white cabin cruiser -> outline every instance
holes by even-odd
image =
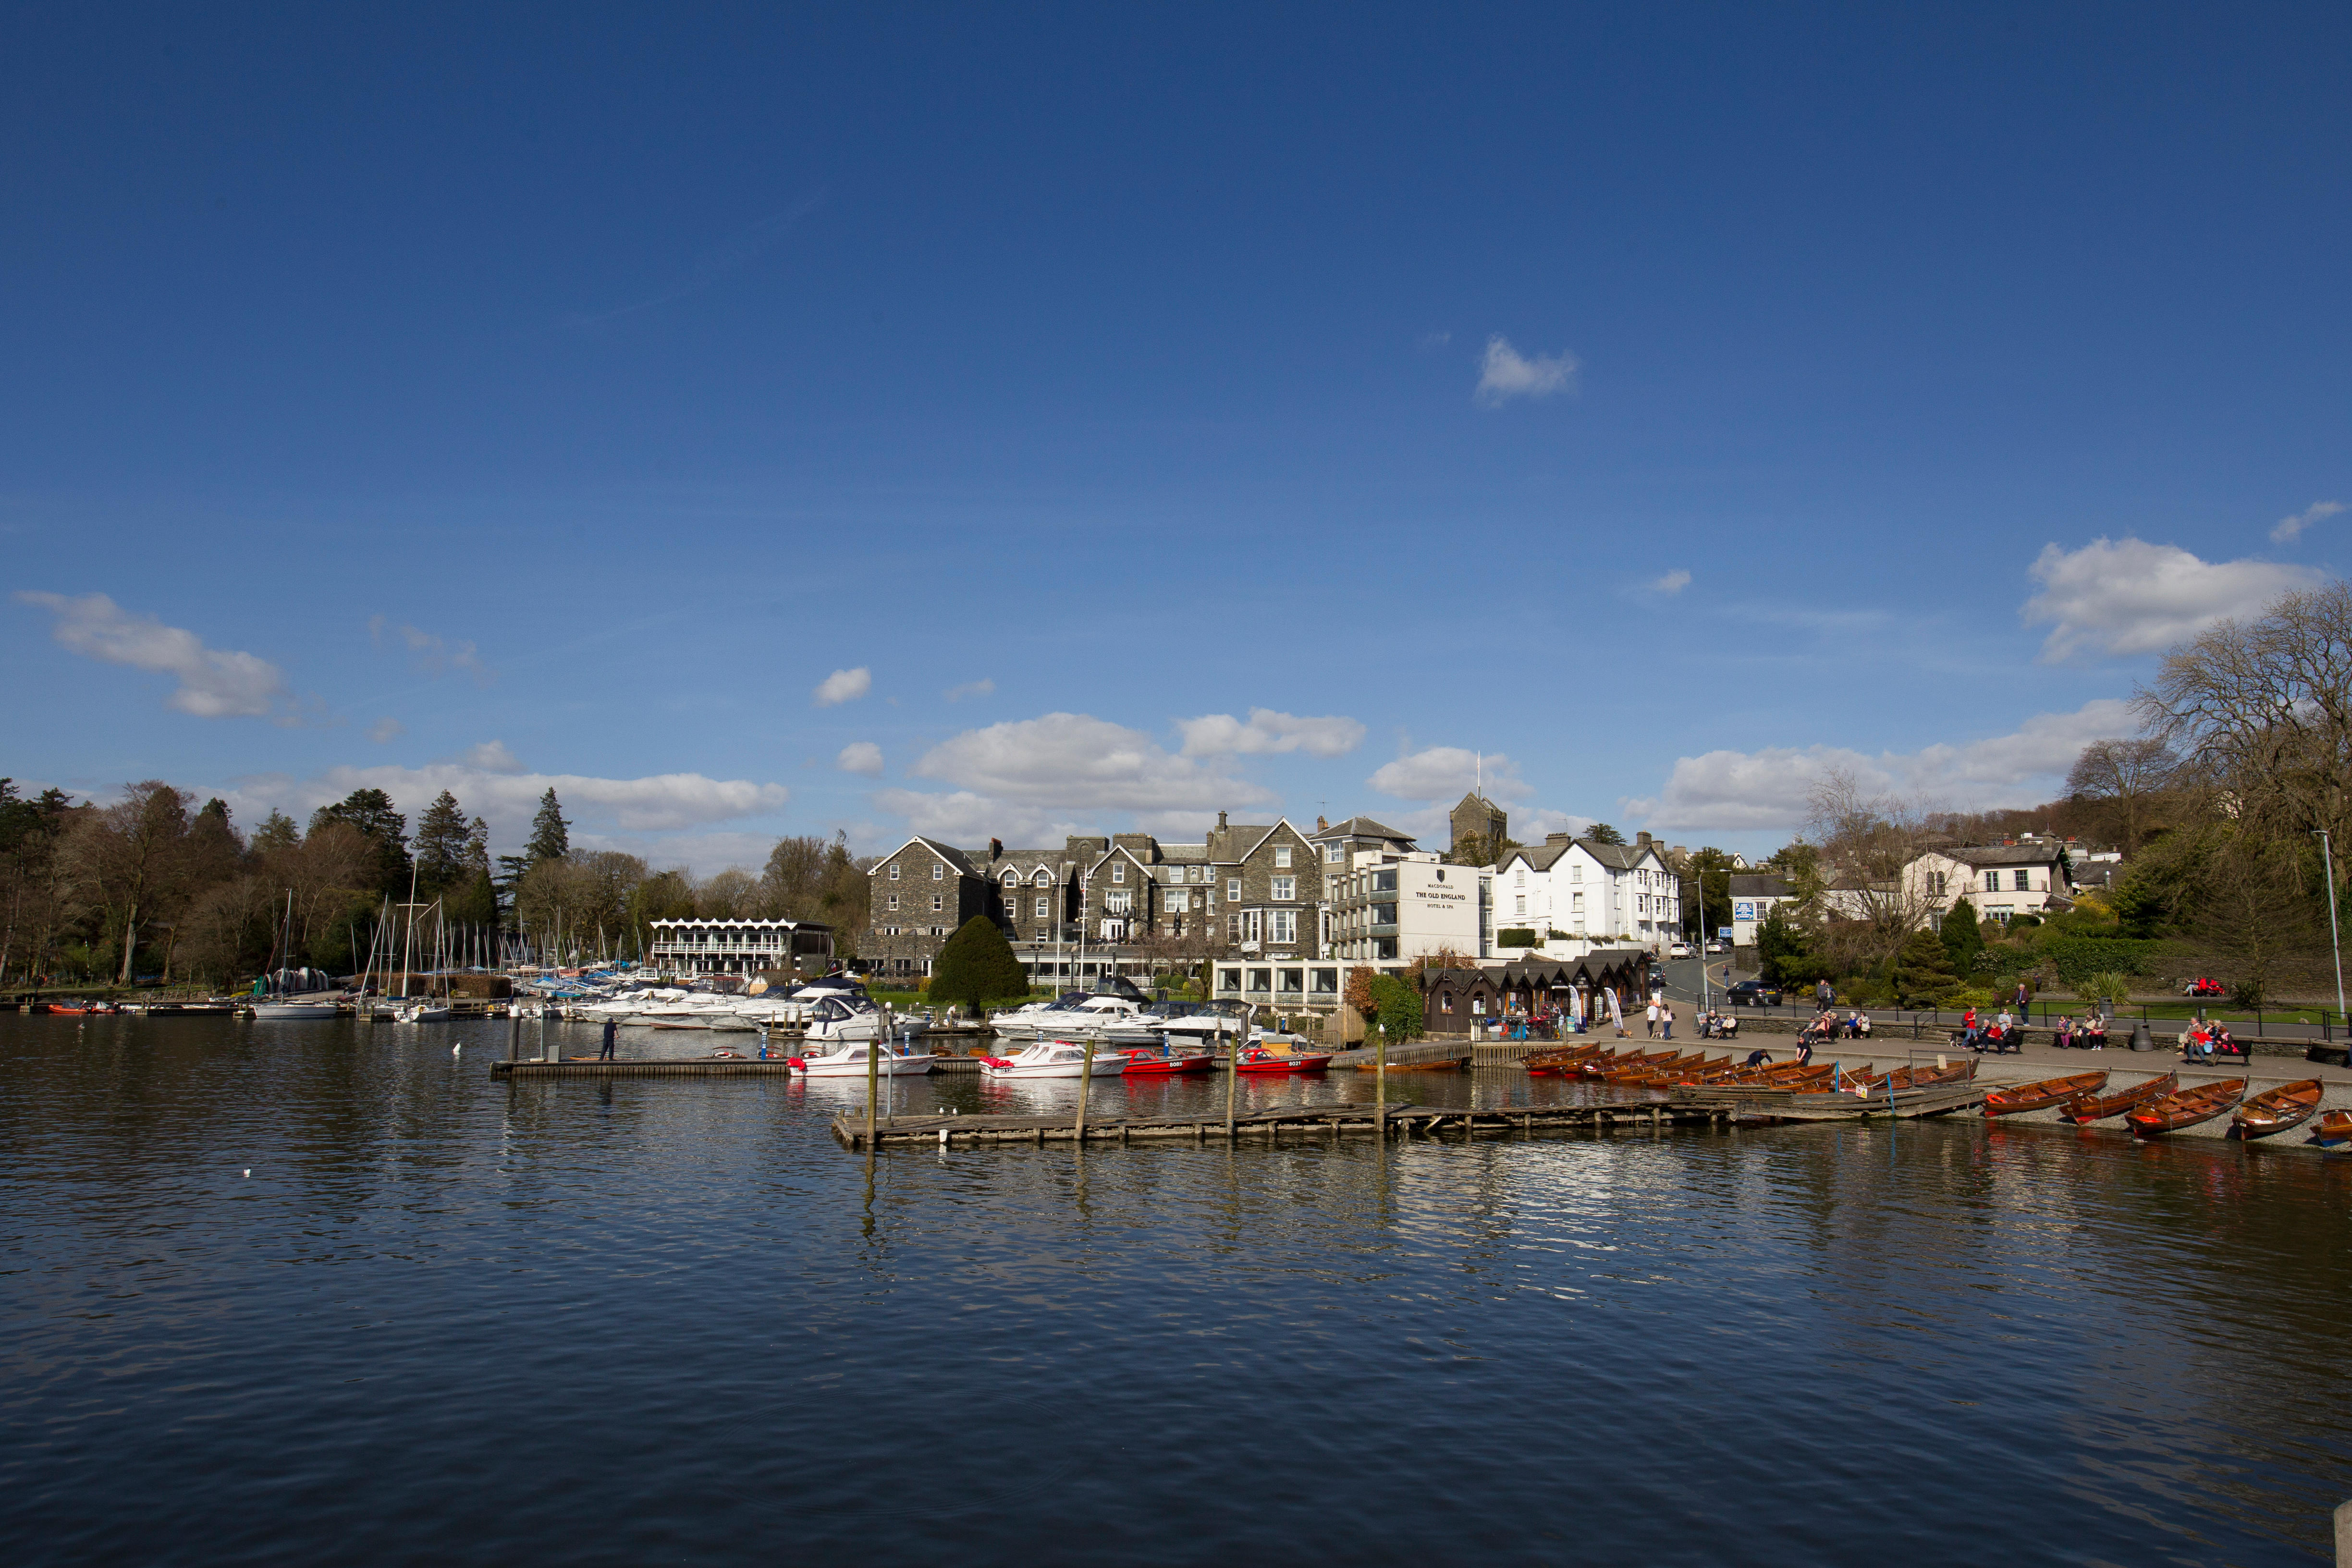
[[[1087,1076],[1086,1050],[1083,1044],[1064,1040],[1046,1040],[1034,1044],[1011,1058],[992,1057],[982,1058],[982,1074],[988,1079],[1076,1079]],[[1092,1066],[1092,1076],[1102,1077],[1122,1075],[1128,1067],[1128,1058],[1117,1051],[1097,1049]]]
[[[868,1055],[877,1049],[870,1040],[842,1041],[824,1053],[788,1058],[793,1068],[812,1078],[864,1078],[868,1074]],[[877,1077],[921,1076],[930,1073],[937,1055],[910,1052],[884,1044],[871,1069]]]
[[[332,1020],[340,1016],[341,1010],[338,1002],[331,1000],[299,999],[274,997],[256,1001],[252,1005],[252,1015],[258,1021]]]
[[[876,1004],[835,992],[824,996],[807,1010],[805,1030],[810,1045],[874,1039],[885,1030],[885,1015]],[[888,1033],[910,1038],[926,1031],[929,1024],[921,1018],[901,1017],[888,1020]]]
[[[992,1018],[992,1028],[1007,1039],[1109,1038],[1113,1030],[1132,1021],[1142,1010],[1142,1004],[1131,998],[1108,994],[1094,994],[1067,1007],[1058,1004],[1024,1018],[1024,1008]],[[1146,1037],[1157,1038],[1156,1029]]]
[[[1176,1045],[1204,1045],[1213,1047],[1246,1036],[1251,1030],[1249,1005],[1234,999],[1197,1005],[1183,1014],[1171,1017],[1160,1030]]]

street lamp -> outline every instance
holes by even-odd
[[[2332,868],[2332,847],[2329,832],[2325,829],[2312,830],[2322,838],[2325,874],[2327,885],[2331,923],[2331,946],[2336,981],[2339,1023],[2352,1025],[2352,1019],[2346,1018],[2346,994],[2344,984],[2341,939],[2337,921],[2336,895]]]

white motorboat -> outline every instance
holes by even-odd
[[[1009,1039],[1109,1038],[1114,1031],[1129,1025],[1142,1012],[1142,1004],[1124,996],[1096,993],[1070,1006],[1056,1005],[1023,1017],[1025,1008],[998,1016],[990,1022],[997,1034]],[[1149,1030],[1147,1037],[1157,1039],[1158,1030]]]
[[[257,1021],[332,1020],[340,1016],[340,1006],[333,1001],[274,998],[255,1001],[251,1013]]]
[[[807,1012],[804,1038],[813,1046],[840,1042],[872,1040],[886,1030],[886,1016],[880,1008],[872,1002],[835,993],[817,1001]],[[891,1036],[911,1039],[926,1031],[929,1024],[920,1018],[897,1017],[887,1020],[887,1028]]]
[[[394,1015],[394,1022],[407,1024],[446,1022],[452,1016],[452,1008],[446,1003],[425,1001],[411,1002],[398,1008]]]
[[[1250,1009],[1244,1002],[1227,1000],[1201,1004],[1181,1014],[1170,1018],[1160,1030],[1175,1045],[1215,1046],[1246,1036],[1250,1031]]]
[[[988,1079],[1075,1079],[1087,1076],[1085,1045],[1065,1040],[1045,1040],[1035,1043],[1010,1058],[993,1057],[982,1058],[982,1074]],[[1091,1076],[1103,1077],[1123,1075],[1128,1066],[1127,1057],[1118,1051],[1098,1049],[1094,1058]]]
[[[868,1055],[877,1048],[870,1040],[842,1041],[824,1053],[788,1058],[793,1069],[813,1078],[863,1078],[868,1074]],[[937,1056],[892,1048],[883,1046],[872,1069],[877,1077],[922,1076],[931,1072]]]

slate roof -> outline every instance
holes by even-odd
[[[1794,892],[1791,884],[1784,879],[1775,876],[1734,874],[1728,878],[1728,897],[1736,900],[1792,897]]]
[[[1334,825],[1311,836],[1318,839],[1337,837],[1361,837],[1400,841],[1408,844],[1415,842],[1413,836],[1403,833],[1367,816],[1358,816]]]
[[[1980,868],[2049,865],[2058,860],[2063,846],[2053,842],[2046,845],[1980,846],[1951,847],[1937,851],[1956,861]]]

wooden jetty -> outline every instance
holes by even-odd
[[[1411,1139],[1457,1131],[1466,1136],[1530,1134],[1538,1131],[1655,1131],[1676,1126],[1724,1127],[1737,1120],[1732,1108],[1681,1105],[1661,1101],[1571,1105],[1518,1105],[1483,1108],[1393,1104],[1381,1119],[1373,1100],[1290,1104],[1236,1112],[1231,1123],[1234,1138],[1330,1137],[1371,1134],[1380,1120],[1391,1134]],[[1078,1118],[1068,1115],[1038,1116],[929,1114],[874,1119],[877,1145],[929,1143],[938,1145],[1069,1142],[1077,1139]],[[1228,1123],[1222,1111],[1195,1114],[1139,1116],[1090,1115],[1083,1125],[1086,1142],[1125,1143],[1135,1140],[1223,1139]],[[835,1116],[831,1127],[835,1137],[852,1150],[865,1149],[867,1120],[862,1110]]]
[[[625,1078],[683,1078],[761,1076],[789,1077],[793,1069],[787,1058],[719,1058],[662,1059],[583,1057],[551,1061],[543,1059],[497,1060],[492,1063],[493,1078],[577,1078],[598,1079]]]

